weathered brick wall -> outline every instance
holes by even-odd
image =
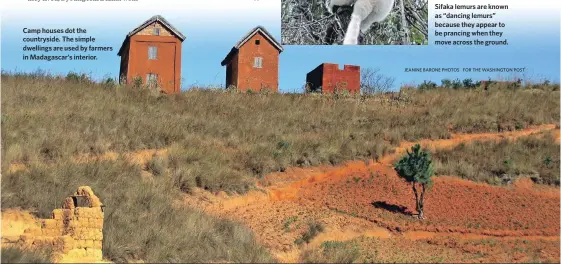
[[[131,84],[135,78],[140,77],[145,84],[148,73],[157,74],[161,90],[167,94],[180,92],[181,60],[182,44],[181,40],[175,37],[165,36],[135,35],[130,38],[130,54],[128,64],[128,73],[127,78]],[[157,46],[157,59],[151,61],[148,56],[148,51],[150,46]]]
[[[148,25],[132,36],[130,38],[125,49],[121,55],[120,78],[121,83],[133,84],[136,78],[141,78],[145,85],[148,74],[156,74],[159,88],[162,92],[170,94],[180,92],[181,72],[181,48],[182,41],[178,38],[160,22],[156,21]],[[154,60],[148,60],[148,52],[149,46],[153,46],[157,47],[157,58]],[[159,28],[161,32],[157,36],[153,34],[153,28]]]
[[[344,65],[344,69],[339,69],[339,64],[323,63],[315,69],[308,73],[306,79],[307,85],[312,90],[321,88],[322,93],[332,93],[337,90],[340,91],[347,91],[351,93],[360,93],[360,67],[352,65]]]
[[[48,219],[40,219],[41,227],[37,228],[26,229],[16,245],[22,248],[42,248],[46,247],[51,249],[53,253],[53,261],[60,261],[66,258],[77,259],[88,261],[102,261],[103,224],[104,214],[100,200],[93,192],[90,187],[85,186],[79,187],[77,192],[72,196],[66,198],[63,208],[53,210],[52,218]],[[84,204],[80,208],[76,202],[78,199],[83,200]]]
[[[259,91],[263,89],[268,89],[272,92],[277,92],[279,84],[278,78],[279,56],[279,51],[274,46],[262,33],[256,34],[240,48],[238,55],[237,72],[238,70],[237,86],[239,89],[245,91],[249,89],[253,91]],[[254,57],[263,57],[262,68],[254,68]],[[259,45],[256,44],[256,40],[259,40]]]
[[[159,28],[160,30],[160,36],[173,36],[173,34],[168,30],[159,22],[153,22],[153,23],[149,25],[134,35],[153,35],[153,28]]]
[[[351,65],[344,65],[344,68],[341,70],[337,64],[329,64],[325,63],[323,71],[323,93],[331,93],[337,90],[345,90],[354,93],[360,92],[360,67]]]

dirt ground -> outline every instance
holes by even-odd
[[[259,188],[245,195],[229,196],[223,193],[213,194],[200,190],[184,197],[184,204],[198,208],[210,214],[242,222],[254,230],[258,240],[271,250],[281,262],[299,262],[302,252],[319,247],[324,241],[350,241],[358,244],[362,251],[359,262],[523,262],[559,262],[559,249],[560,197],[559,190],[551,187],[534,185],[530,180],[523,179],[508,187],[493,186],[468,181],[453,177],[439,177],[434,179],[434,186],[427,194],[425,202],[425,214],[427,219],[420,221],[415,217],[414,198],[410,186],[397,176],[391,164],[408,148],[416,143],[433,148],[448,148],[472,140],[515,138],[554,129],[554,126],[546,125],[520,131],[490,134],[453,135],[451,139],[403,143],[394,154],[384,157],[378,162],[350,162],[338,167],[325,166],[312,168],[291,168],[284,172],[267,175],[258,184]],[[326,228],[308,244],[297,245],[296,241],[312,222],[320,223]]]
[[[508,187],[492,186],[445,176],[434,178],[434,186],[427,193],[425,203],[425,220],[421,221],[415,218],[414,199],[410,186],[397,176],[391,164],[415,143],[431,148],[449,148],[461,143],[485,139],[515,138],[554,129],[552,124],[519,131],[491,134],[459,134],[443,140],[424,140],[417,142],[403,142],[394,154],[383,157],[377,162],[353,161],[337,167],[327,166],[308,168],[290,168],[282,172],[267,175],[257,183],[257,188],[244,195],[227,195],[223,192],[213,193],[197,189],[191,194],[185,196],[176,205],[197,208],[209,214],[241,222],[253,230],[259,242],[263,243],[281,262],[300,262],[303,252],[320,248],[325,241],[344,241],[358,245],[360,252],[359,262],[558,262],[560,258],[559,232],[560,194],[558,189],[534,184],[529,180],[523,179]],[[38,224],[30,214],[15,210],[3,210],[2,215],[2,226],[3,238],[18,236],[25,228]],[[142,166],[154,155],[166,155],[167,150],[147,150],[141,152],[124,154],[131,162]],[[308,228],[310,223],[319,223],[325,228],[308,243],[295,243]],[[86,162],[97,159],[115,159],[119,154],[110,153],[97,157],[84,156],[75,158],[75,162]],[[11,170],[26,169],[14,163]],[[559,130],[555,141],[559,143]]]

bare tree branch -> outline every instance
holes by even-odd
[[[370,68],[361,69],[361,93],[367,95],[371,94],[384,93],[390,91],[395,81],[395,78],[384,75],[380,73],[380,69],[376,68],[377,69]]]
[[[282,0],[281,8],[282,12],[281,16],[282,24],[281,43],[288,45],[326,45],[341,44],[352,13],[352,6],[341,7],[332,15],[327,8],[325,0]],[[385,20],[379,23],[375,23],[365,34],[361,34],[359,44],[371,45],[427,44],[428,36],[428,0],[398,0],[393,10]]]

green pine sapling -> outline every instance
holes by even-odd
[[[424,206],[424,197],[426,189],[431,185],[431,178],[434,174],[431,157],[429,152],[421,150],[421,146],[417,144],[411,148],[412,151],[407,150],[407,155],[401,158],[398,162],[394,164],[395,170],[401,178],[404,178],[407,182],[412,184],[412,188],[415,195],[416,203],[416,211],[417,209],[419,219],[424,219],[424,214],[423,210]],[[420,184],[421,192],[419,197],[417,188]]]

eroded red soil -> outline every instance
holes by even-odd
[[[384,165],[377,165],[362,172],[352,172],[351,179],[344,182],[328,180],[321,183],[314,183],[298,191],[298,198],[313,201],[316,206],[323,206],[357,216],[377,223],[390,229],[398,231],[417,230],[437,232],[447,232],[470,233],[500,236],[520,236],[537,235],[554,236],[559,234],[559,194],[552,192],[539,192],[532,189],[498,187],[475,183],[451,177],[435,177],[433,188],[427,192],[425,199],[425,210],[426,220],[418,221],[414,216],[415,201],[410,185],[398,178],[391,167]]]
[[[475,257],[481,261],[492,262],[501,259],[500,254],[511,256],[517,252],[503,253],[512,251],[512,241],[533,241],[547,248],[547,254],[533,254],[539,260],[559,259],[559,216],[560,212],[559,189],[542,186],[534,186],[531,181],[521,181],[510,187],[500,187],[466,181],[453,177],[438,177],[434,179],[434,187],[426,194],[425,207],[426,220],[420,221],[414,217],[414,197],[410,186],[397,176],[391,164],[415,143],[431,148],[449,148],[461,143],[476,140],[515,138],[554,129],[552,124],[519,131],[494,134],[453,135],[451,139],[439,140],[423,140],[419,142],[405,142],[391,155],[384,157],[378,162],[350,162],[338,167],[326,166],[311,168],[292,168],[283,173],[268,174],[258,184],[262,191],[253,191],[246,195],[231,197],[214,195],[203,192],[186,196],[184,202],[212,214],[243,222],[253,230],[259,240],[275,253],[280,261],[298,262],[298,253],[306,248],[331,240],[353,240],[367,238],[394,241],[418,241],[423,245],[430,242],[436,246],[451,249],[442,251],[445,256],[457,254],[455,258],[443,257],[443,261],[473,261]],[[304,247],[295,246],[294,241],[306,230],[306,223],[313,220],[324,224],[326,230]],[[489,239],[497,240],[500,246],[510,250],[481,246],[482,253],[464,249],[470,247],[470,241],[485,241]],[[454,239],[466,242],[460,247],[453,243]],[[528,258],[509,258],[509,261],[524,261]],[[290,224],[291,228],[286,228],[289,219],[298,219]],[[488,253],[495,254],[500,257],[490,257]],[[447,241],[440,244],[433,241]]]

